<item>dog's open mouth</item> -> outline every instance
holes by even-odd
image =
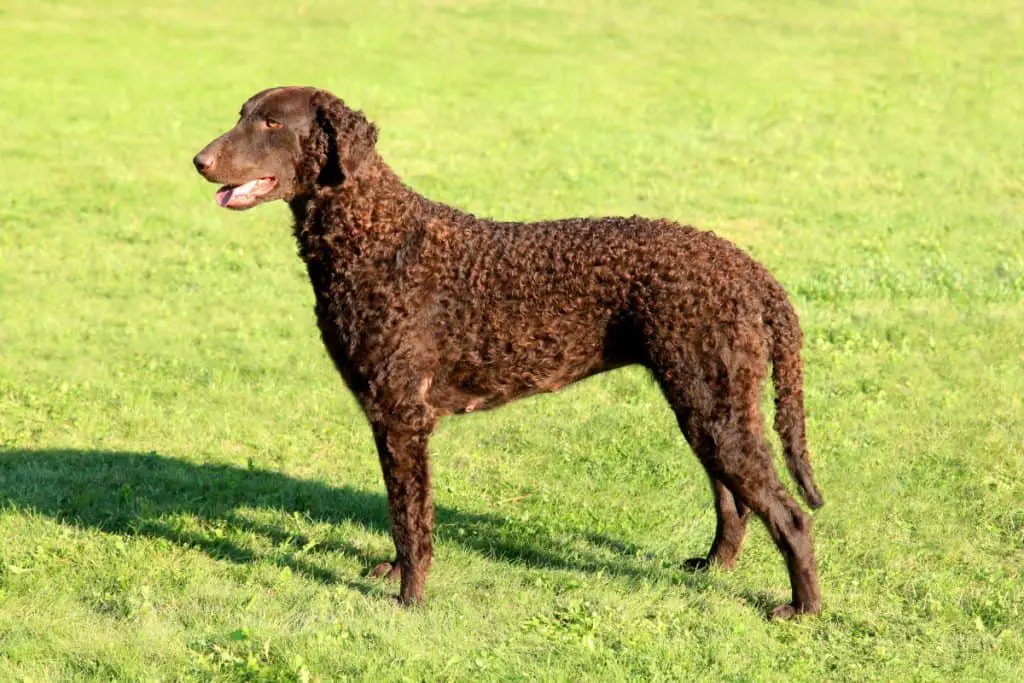
[[[273,177],[263,177],[238,185],[225,185],[216,192],[216,201],[220,206],[237,210],[249,209],[257,204],[270,192],[277,186],[277,180]]]

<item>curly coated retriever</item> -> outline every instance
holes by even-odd
[[[240,211],[274,199],[287,201],[294,215],[294,233],[315,294],[317,320],[327,351],[371,423],[386,486],[396,558],[375,567],[372,575],[401,579],[400,602],[420,603],[432,557],[433,508],[427,443],[439,416],[488,409],[531,394],[549,392],[597,373],[635,363],[648,368],[677,416],[679,426],[712,481],[718,526],[708,557],[688,561],[689,568],[731,567],[739,555],[751,509],[763,520],[787,563],[793,602],[775,608],[772,617],[820,612],[820,594],[809,519],[780,483],[765,436],[759,397],[770,364],[776,392],[776,420],[789,468],[804,499],[815,509],[823,503],[811,473],[805,437],[800,326],[782,286],[760,265],[723,238],[669,221],[640,218],[579,218],[531,223],[494,222],[430,200],[407,187],[376,152],[377,127],[327,91],[306,87],[280,87],[259,92],[243,104],[238,123],[195,156],[194,165],[207,180],[225,184],[215,195],[219,205]]]

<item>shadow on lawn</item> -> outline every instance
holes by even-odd
[[[385,495],[294,478],[273,472],[214,464],[194,464],[155,454],[100,451],[41,450],[0,450],[0,503],[30,509],[71,524],[110,532],[157,537],[199,549],[213,557],[239,563],[269,560],[320,581],[333,584],[339,579],[297,551],[309,541],[280,525],[257,522],[237,512],[237,508],[261,509],[299,514],[312,521],[333,524],[349,521],[376,532],[389,533]],[[537,567],[597,572],[641,578],[682,581],[692,588],[706,587],[706,579],[656,565],[636,546],[585,531],[568,532],[569,539],[557,540],[541,527],[511,528],[507,518],[437,507],[437,534],[439,541],[455,543],[490,558]],[[354,558],[368,567],[384,557],[371,557],[346,541],[334,541],[316,546],[316,552],[338,552]],[[256,554],[225,537],[240,532],[265,537],[279,552]],[[345,581],[350,587],[368,593],[368,583]],[[180,515],[192,516],[202,530],[197,532],[195,523],[182,524]],[[228,526],[229,534],[215,534],[212,529]]]

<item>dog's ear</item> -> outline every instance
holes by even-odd
[[[313,136],[318,139],[313,143],[323,157],[317,184],[322,185],[337,185],[356,174],[361,165],[375,154],[378,131],[375,125],[367,119],[362,112],[348,108],[341,99],[325,91],[318,91],[312,99],[315,115]]]

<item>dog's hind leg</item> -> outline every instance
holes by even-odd
[[[713,394],[715,410],[707,415],[707,430],[714,445],[710,458],[704,461],[705,467],[734,494],[734,498],[748,507],[762,519],[786,562],[792,588],[792,602],[775,609],[770,616],[782,619],[798,613],[818,614],[821,604],[817,567],[811,536],[811,519],[784,488],[777,474],[769,446],[764,436],[764,422],[760,401],[765,365],[760,361],[755,344],[742,347],[743,335],[737,335],[728,363],[720,362],[717,373],[709,373],[715,378]]]
[[[712,475],[710,477],[714,494],[717,519],[715,536],[707,557],[695,557],[686,561],[685,567],[693,571],[702,571],[713,565],[728,570],[733,567],[740,554],[746,533],[750,510],[744,503],[738,500],[722,480]]]
[[[671,386],[675,383],[661,381],[662,388],[677,417],[678,424],[693,452],[705,466],[713,490],[716,512],[716,533],[707,557],[695,557],[686,561],[685,568],[694,571],[706,570],[712,564],[727,570],[733,567],[741,551],[750,514],[749,508],[735,497],[733,493],[713,470],[715,444],[702,426],[702,421],[695,416],[683,394],[687,386]]]
[[[781,619],[799,613],[818,614],[821,606],[817,569],[811,536],[811,521],[784,487],[778,477],[768,444],[763,435],[763,416],[760,409],[760,391],[767,364],[761,361],[756,336],[745,340],[741,335],[734,335],[728,347],[689,356],[702,359],[703,367],[690,367],[676,354],[674,367],[662,362],[660,368],[671,368],[668,372],[654,370],[665,394],[676,413],[680,426],[713,483],[718,519],[716,537],[707,559],[688,562],[689,567],[701,568],[712,562],[729,567],[739,554],[750,510],[761,518],[786,561],[792,589],[792,602],[775,609],[770,616]]]
[[[775,471],[769,447],[763,438],[734,424],[726,427],[720,435],[716,466],[721,468],[722,481],[748,506],[761,518],[786,561],[792,589],[792,603],[777,607],[770,615],[775,618],[784,618],[799,613],[816,614],[820,612],[821,601],[817,567],[811,535],[811,520],[782,485]]]

